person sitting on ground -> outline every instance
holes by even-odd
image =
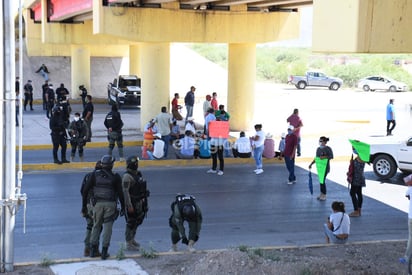
[[[216,111],[215,112],[215,116],[217,121],[229,121],[230,117],[229,113],[226,111],[224,109],[225,106],[223,105],[219,105],[219,109]]]
[[[262,152],[263,157],[268,158],[274,158],[275,156],[275,142],[274,142],[272,134],[268,133],[265,138],[264,143],[264,147],[263,154]]]
[[[326,238],[326,242],[329,243],[343,244],[347,242],[349,236],[350,230],[350,220],[349,215],[345,213],[345,206],[343,202],[339,201],[334,201],[331,206],[333,213],[328,217],[327,221],[324,225],[324,231]]]
[[[189,130],[190,132],[191,130],[192,134],[193,136],[196,132],[195,124],[194,122],[194,118],[192,117],[188,117],[187,122],[185,126],[185,131]]]
[[[149,159],[149,157],[147,153],[149,151],[153,151],[153,146],[154,134],[157,133],[157,128],[155,125],[155,121],[156,120],[152,119],[145,125],[144,130],[143,138],[142,155],[142,159]]]
[[[160,133],[156,133],[153,137],[154,137],[153,143],[152,150],[147,150],[148,159],[150,160],[161,159],[164,157],[164,148],[165,144],[163,140],[160,138],[162,137]]]
[[[236,140],[232,149],[233,155],[236,159],[237,157],[241,158],[250,158],[251,156],[251,152],[252,150],[250,140],[245,136],[245,132],[241,130],[239,138]]]
[[[176,157],[179,159],[193,159],[194,157],[195,147],[195,143],[196,143],[191,131],[187,130],[186,132],[185,130],[185,136],[179,140],[180,141],[173,145],[176,150]]]
[[[286,134],[284,133],[281,134],[281,139],[279,143],[278,149],[279,150],[275,152],[275,157],[276,157],[280,160],[282,160],[284,155],[285,144],[285,140]]]
[[[175,140],[178,140],[184,137],[185,135],[180,133],[180,126],[178,125],[176,120],[175,119],[172,123],[172,127],[170,137],[170,141],[172,145]]]
[[[198,157],[201,159],[207,159],[211,158],[210,143],[209,139],[204,135],[203,135],[199,137],[197,141]]]

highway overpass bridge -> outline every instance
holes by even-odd
[[[95,56],[107,57],[120,56],[129,57],[129,73],[142,76],[142,109],[141,122],[143,123],[159,112],[161,106],[169,106],[170,98],[170,44],[176,42],[213,43],[228,43],[228,111],[232,114],[231,125],[232,130],[247,129],[251,127],[254,110],[254,90],[256,70],[255,52],[256,44],[289,39],[298,38],[300,23],[300,7],[313,5],[313,51],[324,52],[403,53],[412,52],[412,39],[408,29],[412,24],[412,1],[404,0],[316,0],[312,1],[296,0],[142,0],[135,1],[124,0],[26,0],[24,4],[25,12],[25,27],[27,51],[29,56],[71,56],[71,91],[77,91],[78,85],[85,84],[89,91],[93,91],[93,85],[90,81],[90,57]]]

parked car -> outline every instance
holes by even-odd
[[[305,76],[297,76],[291,75],[288,79],[288,83],[295,85],[296,88],[301,89],[305,89],[307,85],[308,86],[328,87],[331,90],[337,90],[342,86],[343,80],[339,78],[334,77],[330,77],[325,74],[321,72],[315,71],[309,71],[307,72],[306,72]]]
[[[388,179],[393,177],[396,173],[398,169],[406,173],[412,173],[412,137],[409,137],[408,139],[400,141],[393,137],[389,136],[390,137],[383,137],[375,138],[369,142],[370,146],[370,161],[373,165],[374,174],[381,179]]]
[[[141,103],[141,79],[134,75],[119,75],[118,78],[114,79],[113,82],[108,84],[108,104],[117,104],[119,108],[123,105],[135,105],[139,106]]]
[[[387,77],[379,76],[370,76],[360,80],[358,83],[358,88],[362,89],[365,91],[385,90],[390,92],[405,91],[408,89],[406,84],[402,82],[397,81]]]

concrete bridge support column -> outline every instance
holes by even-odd
[[[129,50],[129,73],[132,75],[136,75],[139,77],[141,77],[141,48],[139,44],[134,44],[136,45],[130,45]]]
[[[254,108],[256,69],[256,45],[253,43],[243,44],[229,44],[228,51],[229,60],[228,69],[228,104],[227,109],[230,114],[230,128],[234,131],[238,131],[251,129],[254,115]]]
[[[88,91],[88,94],[93,95],[90,83],[90,50],[88,46],[80,45],[71,45],[71,98],[79,98],[79,86],[84,85]]]
[[[170,112],[170,109],[170,51],[170,43],[143,43],[141,47],[141,54],[142,58],[141,67],[142,88],[141,107],[141,125],[142,129],[146,123],[160,112],[162,106],[166,106]]]

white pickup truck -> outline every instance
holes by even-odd
[[[305,76],[295,76],[291,75],[288,79],[288,83],[295,85],[296,88],[300,89],[304,89],[308,86],[328,87],[330,91],[331,90],[337,90],[342,86],[343,80],[339,78],[334,77],[330,77],[321,72],[313,71],[308,71]]]
[[[412,136],[405,140],[399,140],[394,137],[388,136],[390,137],[383,137],[374,139],[369,142],[370,146],[370,162],[373,163],[373,168],[375,175],[381,179],[388,179],[393,177],[396,173],[398,168],[402,172],[408,173],[412,173]]]

